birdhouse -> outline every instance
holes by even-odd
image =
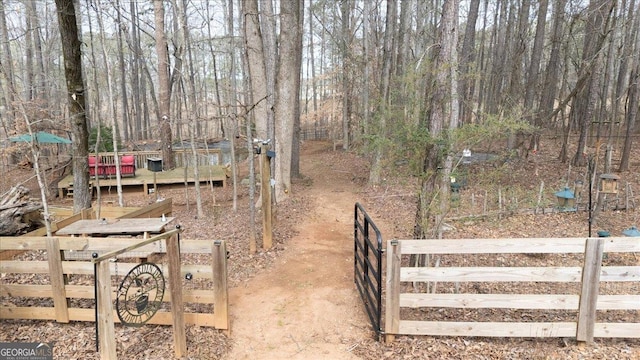
[[[607,194],[617,194],[618,190],[618,184],[619,176],[612,174],[602,174],[600,177],[601,182],[600,183],[600,192]]]
[[[566,186],[564,189],[554,194],[556,197],[558,204],[558,208],[562,210],[575,210],[575,197],[573,192]]]

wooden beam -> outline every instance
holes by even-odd
[[[387,268],[386,287],[387,291],[386,295],[385,318],[385,342],[391,342],[394,340],[396,334],[399,334],[400,314],[400,280],[402,245],[401,241],[391,240],[387,242]]]
[[[55,315],[52,307],[14,307],[0,306],[0,319],[18,319],[41,320],[55,320]],[[214,315],[205,313],[184,313],[186,323],[198,326],[211,327],[215,327]],[[95,309],[69,308],[70,321],[80,321],[93,322],[95,319]],[[160,325],[172,325],[172,317],[170,312],[164,311],[159,311],[145,324]],[[114,310],[112,320],[115,323],[121,323]]]
[[[585,257],[582,274],[582,288],[581,292],[578,316],[578,323],[576,339],[583,342],[592,343],[594,338],[594,327],[596,320],[597,301],[598,297],[604,244],[603,238],[591,238],[587,240],[585,250]]]
[[[47,238],[47,255],[49,272],[55,311],[55,317],[57,322],[65,323],[69,323],[68,307],[68,303],[65,288],[65,282],[62,265],[62,260],[58,238]]]
[[[399,334],[412,335],[453,336],[470,336],[493,337],[571,337],[575,336],[576,322],[558,322],[546,323],[526,322],[522,323],[510,322],[458,322],[426,321],[417,321],[401,320],[399,327]]]
[[[445,282],[525,282],[530,281],[553,282],[580,282],[582,269],[578,267],[414,267],[407,268],[403,267],[400,273],[400,281],[405,282],[428,282],[432,281]]]
[[[268,144],[260,144],[261,154],[260,158],[261,172],[261,191],[263,222],[263,249],[269,249],[272,247],[273,239],[272,216],[272,205],[270,163],[268,155],[267,157]]]
[[[227,259],[226,242],[217,240],[213,242],[211,246],[212,260],[213,287],[215,327],[219,329],[229,329],[228,302],[227,266]]]
[[[168,267],[169,269],[168,273],[169,287],[171,294],[172,303],[171,310],[173,322],[173,334],[175,355],[178,359],[185,355],[187,350],[185,329],[184,308],[182,293],[182,283],[180,253],[180,246],[177,232],[166,239]]]
[[[109,266],[109,261],[102,261],[97,264],[97,270],[96,279],[98,290],[97,302],[98,312],[98,334],[99,350],[101,359],[117,359],[115,336],[115,330],[113,318],[114,309],[111,294],[111,278]]]
[[[172,211],[172,198],[166,199],[148,206],[126,214],[118,217],[119,219],[130,218],[141,218],[160,217],[164,214],[169,217]]]

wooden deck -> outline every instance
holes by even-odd
[[[121,178],[121,183],[123,187],[141,187],[144,193],[149,193],[149,187],[153,188],[154,184],[154,173],[146,169],[136,169],[135,177],[125,177]],[[199,179],[201,183],[212,181],[226,187],[227,171],[226,167],[218,165],[198,166],[199,174]],[[185,169],[181,167],[168,171],[164,171],[155,173],[158,186],[162,185],[177,184],[184,184],[185,180]],[[65,196],[73,183],[73,175],[68,175],[58,183],[58,193],[59,197]],[[110,187],[114,188],[117,184],[114,176],[113,178],[99,179],[99,184],[100,188]],[[187,183],[192,184],[195,182],[194,177],[194,171],[193,167],[189,167],[187,173]],[[98,183],[94,178],[91,178],[90,183],[95,188]]]

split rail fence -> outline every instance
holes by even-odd
[[[594,338],[640,338],[640,238],[613,237],[609,238],[487,239],[411,240],[388,240],[386,250],[387,256],[385,320],[385,335],[388,342],[398,335],[469,336],[492,337],[570,337],[582,342],[592,342]],[[411,256],[427,256],[439,260],[437,266],[408,267]],[[509,259],[511,253],[533,260],[540,260],[539,266],[531,266]],[[468,321],[478,314],[482,314],[473,321]]]

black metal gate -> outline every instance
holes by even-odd
[[[381,326],[382,302],[382,255],[384,251],[382,247],[382,235],[362,206],[356,202],[355,207],[354,236],[354,279],[361,296],[374,331],[376,332],[379,339],[383,332]]]

